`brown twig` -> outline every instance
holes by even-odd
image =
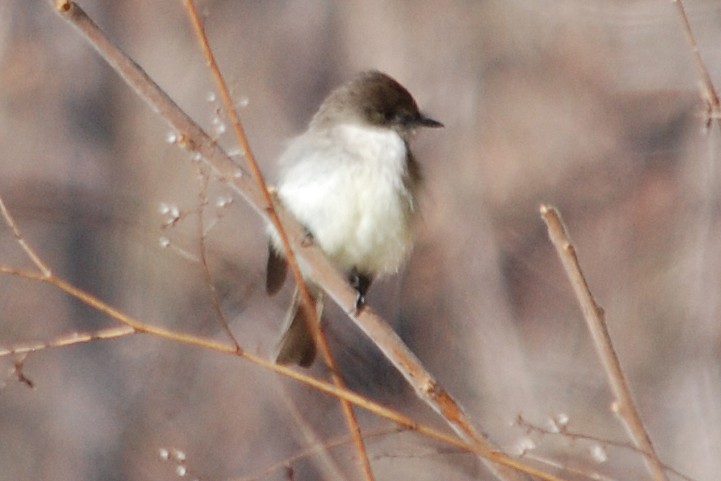
[[[699,48],[688,17],[685,10],[682,0],[673,0],[682,23],[685,36],[693,53],[694,63],[701,80],[703,89],[703,99],[706,103],[707,107],[707,126],[710,125],[711,119],[721,119],[721,102],[712,81],[711,76],[701,56]]]
[[[11,355],[19,355],[33,353],[47,349],[54,348],[60,348],[79,344],[83,344],[100,340],[110,340],[137,334],[137,332],[130,326],[123,325],[86,333],[75,332],[68,335],[61,336],[49,341],[42,341],[18,344],[7,348],[0,348],[0,357]],[[4,272],[3,268],[0,272]]]
[[[469,418],[458,404],[438,383],[389,326],[367,306],[356,316],[355,307],[356,294],[341,274],[337,272],[320,250],[315,245],[302,245],[305,234],[300,225],[286,211],[275,207],[293,248],[293,252],[308,266],[309,274],[370,338],[413,387],[419,397],[441,416],[464,441],[475,447],[473,452],[490,454],[497,452],[497,448],[483,435],[474,428]],[[179,144],[200,153],[222,180],[237,192],[263,217],[268,217],[267,202],[257,186],[248,177],[239,166],[160,89],[138,65],[117,48],[77,5],[68,0],[56,0],[56,10],[78,30],[100,54],[133,89],[144,100],[179,133]],[[502,466],[491,468],[500,480],[521,480],[517,473]]]
[[[235,108],[227,85],[208,42],[204,27],[192,0],[183,1],[211,72],[214,78],[227,114],[230,118],[239,144],[253,176],[264,198],[268,215],[282,242],[287,261],[294,277],[301,297],[301,307],[305,312],[305,319],[326,364],[329,368],[333,382],[340,387],[344,387],[343,381],[324,335],[321,330],[317,317],[316,308],[311,298],[284,228],[275,209],[274,204],[261,171],[256,161],[242,124]],[[374,477],[357,418],[349,402],[341,400],[341,405],[348,427],[354,438],[361,469],[367,481],[374,481]]]
[[[657,455],[636,407],[606,326],[604,311],[595,301],[580,266],[575,249],[570,241],[564,224],[557,210],[550,205],[541,205],[541,215],[547,226],[549,236],[558,254],[565,271],[570,281],[584,316],[598,355],[606,373],[607,378],[615,399],[612,408],[621,418],[628,433],[638,449],[645,454],[644,461],[655,481],[668,481],[663,465]]]
[[[269,219],[278,233],[284,248],[289,266],[301,294],[302,306],[306,314],[305,318],[312,321],[308,327],[314,335],[318,337],[323,336],[318,326],[316,311],[308,291],[284,226],[280,219],[273,200],[261,171],[256,161],[238,114],[233,105],[232,98],[224,78],[218,66],[204,30],[204,26],[199,16],[192,0],[184,0],[185,7],[188,12],[195,33],[219,91],[226,113],[229,117],[243,156],[246,160],[263,201],[263,207]],[[321,340],[321,351],[324,344],[327,351],[327,344]]]
[[[17,355],[16,357],[11,375],[13,377],[15,377],[18,382],[26,386],[31,389],[34,389],[35,385],[31,379],[25,375],[24,368],[24,364],[27,354]]]
[[[285,410],[295,425],[295,430],[299,431],[299,435],[303,441],[302,447],[316,446],[313,462],[318,472],[318,479],[341,480],[347,480],[349,476],[345,475],[347,464],[331,454],[330,446],[324,449],[328,442],[323,440],[319,428],[298,406],[298,401],[302,401],[289,393],[287,384],[278,379],[274,384],[277,390],[277,394],[283,405]],[[273,464],[278,465],[292,466],[295,460],[292,455],[291,458]],[[355,448],[355,439],[352,433],[348,433],[346,437],[351,448]],[[368,432],[364,429],[364,441],[368,443]]]
[[[229,338],[233,343],[238,351],[242,350],[238,341],[231,329],[229,323],[224,315],[220,306],[220,300],[217,293],[207,258],[206,233],[205,228],[204,215],[208,204],[207,193],[207,188],[209,180],[208,174],[203,164],[198,164],[199,176],[199,198],[198,221],[199,251],[199,259],[205,280],[206,285],[209,291],[212,307],[218,320]]]
[[[8,210],[2,198],[0,198],[0,212],[6,224],[11,229],[16,240],[20,246],[33,263],[44,276],[51,276],[51,271],[27,244],[21,234],[13,217]]]

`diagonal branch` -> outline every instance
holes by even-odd
[[[13,217],[7,208],[2,198],[0,198],[0,212],[6,224],[11,229],[16,240],[20,246],[33,263],[43,275],[47,277],[51,275],[51,271],[28,245],[21,234]]]
[[[683,30],[692,52],[693,56],[694,64],[701,80],[703,92],[703,99],[706,103],[708,116],[707,123],[707,127],[710,126],[710,122],[714,119],[721,120],[721,101],[711,78],[711,76],[701,55],[688,17],[685,10],[682,0],[673,0],[683,25]]]
[[[211,49],[202,23],[192,0],[184,0],[184,4],[191,20],[192,24],[218,88],[227,114],[229,116],[242,151],[267,206],[267,213],[283,244],[287,260],[298,287],[301,299],[301,308],[306,314],[304,318],[319,348],[326,364],[329,368],[333,382],[339,387],[344,387],[343,381],[317,318],[317,311],[312,301],[284,228],[275,209],[274,204],[261,171],[256,161],[241,121],[233,104],[229,90]],[[354,440],[359,462],[366,481],[374,481],[374,477],[359,425],[351,404],[347,401],[341,400],[341,405],[346,422]]]
[[[208,204],[207,191],[209,179],[209,175],[204,164],[197,164],[198,169],[199,189],[199,199],[198,220],[197,224],[199,244],[199,260],[205,281],[208,288],[212,307],[218,320],[226,334],[238,350],[242,350],[240,344],[233,333],[229,323],[221,309],[220,305],[221,301],[218,295],[208,261],[207,254],[205,216]]]

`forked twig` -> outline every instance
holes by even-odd
[[[663,465],[657,455],[636,407],[606,326],[604,311],[595,301],[580,266],[575,249],[571,242],[559,213],[554,207],[543,204],[540,208],[541,215],[547,226],[549,236],[558,254],[578,301],[595,347],[602,364],[615,399],[612,408],[621,418],[626,429],[636,446],[644,455],[645,464],[656,481],[668,481]]]
[[[6,224],[12,231],[17,242],[33,263],[44,276],[48,277],[52,274],[50,270],[27,244],[21,234],[13,217],[8,210],[2,198],[0,198],[0,212]]]

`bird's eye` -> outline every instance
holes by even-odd
[[[386,111],[384,114],[384,118],[387,123],[395,125],[401,125],[405,124],[407,120],[406,116],[399,112],[390,111]]]

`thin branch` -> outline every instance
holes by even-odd
[[[237,339],[233,333],[227,320],[220,306],[220,302],[207,259],[207,254],[206,235],[204,217],[207,205],[208,205],[207,192],[209,177],[205,169],[203,164],[197,163],[199,178],[199,199],[198,220],[199,252],[199,259],[205,282],[210,294],[212,307],[226,334],[233,343],[238,351],[242,350],[240,345]]]
[[[48,277],[52,274],[50,270],[27,244],[16,224],[14,219],[7,208],[2,198],[0,198],[0,212],[7,226],[11,229],[16,240],[25,253],[44,276]]]
[[[567,462],[562,463],[554,460],[531,453],[526,453],[524,457],[555,469],[567,471],[574,475],[594,481],[618,481],[614,478],[610,478],[595,471],[590,470],[585,467],[581,468],[570,467]]]
[[[199,16],[192,0],[184,0],[185,7],[188,12],[192,25],[218,89],[227,114],[230,118],[242,155],[246,160],[263,201],[263,206],[266,216],[277,230],[283,246],[289,266],[301,294],[302,306],[306,314],[305,318],[310,321],[308,328],[316,338],[322,336],[318,324],[316,311],[299,267],[284,225],[281,221],[274,202],[251,148],[241,121],[233,104],[232,98],[224,78],[218,66],[204,30],[204,26]],[[325,347],[327,352],[327,343],[321,340],[321,351]]]
[[[541,215],[547,226],[549,236],[559,256],[581,308],[597,352],[603,366],[615,399],[612,408],[621,418],[628,433],[639,450],[645,454],[644,461],[655,481],[668,481],[663,465],[657,455],[634,402],[608,331],[603,310],[595,301],[580,266],[575,249],[570,241],[564,224],[557,210],[550,205],[541,205]]]
[[[309,457],[324,450],[329,450],[353,443],[352,436],[343,436],[334,438],[324,442],[305,447],[293,455],[279,461],[275,462],[271,465],[257,471],[252,474],[230,479],[229,481],[255,481],[267,478],[274,472],[282,469],[287,466]],[[364,432],[364,437],[367,438],[386,436],[400,432],[399,428],[395,427],[386,427]]]
[[[284,228],[275,209],[274,204],[261,171],[256,161],[243,127],[234,105],[227,85],[208,42],[204,27],[195,7],[193,0],[183,0],[209,67],[213,75],[220,93],[227,115],[229,116],[242,151],[265,202],[268,215],[282,242],[287,261],[298,287],[301,299],[301,307],[306,314],[304,318],[312,335],[320,349],[323,358],[330,371],[333,382],[340,387],[344,387],[344,383],[328,345],[317,318],[317,310],[311,298]],[[341,399],[341,405],[348,427],[354,438],[360,466],[367,481],[374,481],[374,477],[358,421],[350,403]]]
[[[19,383],[23,384],[31,389],[34,389],[35,385],[31,379],[25,375],[24,368],[24,363],[27,357],[27,354],[22,354],[17,356],[16,357],[12,372],[10,373],[10,377],[14,377]]]
[[[86,333],[82,333],[76,332],[63,336],[58,337],[52,340],[18,344],[7,348],[0,348],[0,357],[11,355],[19,355],[33,353],[53,348],[61,348],[79,344],[83,344],[100,340],[110,340],[137,334],[136,330],[129,326],[124,325]]]
[[[703,89],[703,99],[707,105],[707,127],[712,119],[718,119],[721,114],[721,102],[718,94],[713,84],[710,74],[702,57],[687,15],[682,0],[673,0],[682,23],[685,36],[693,53],[694,63],[701,80]]]
[[[345,467],[348,463],[341,462],[336,456],[331,455],[330,450],[331,446],[327,446],[328,441],[323,440],[316,424],[303,413],[298,407],[298,401],[303,401],[289,394],[286,384],[277,379],[274,384],[277,390],[277,398],[281,400],[285,410],[289,415],[303,440],[302,448],[316,446],[313,462],[318,472],[317,479],[348,481]],[[353,433],[348,433],[343,437],[348,439],[348,444],[353,448],[355,444]],[[290,467],[295,460],[294,457],[281,461],[282,465]],[[369,437],[364,429],[364,441]]]
[[[296,220],[277,205],[276,210],[287,233],[295,254],[308,268],[309,274],[369,337],[412,386],[420,398],[441,416],[463,440],[474,447],[474,452],[490,454],[497,453],[498,449],[492,442],[474,428],[470,419],[460,406],[439,384],[384,320],[378,316],[366,305],[358,316],[355,312],[356,294],[343,277],[331,264],[322,252],[314,245],[303,245],[305,233]],[[67,0],[55,0],[55,8],[65,20],[69,21],[130,86],[143,99],[179,133],[179,145],[201,154],[217,175],[247,201],[263,218],[268,216],[268,205],[260,191],[239,166],[159,88],[140,67],[111,42],[90,18],[75,4]],[[517,473],[502,466],[490,467],[499,479],[510,480],[522,479]]]

